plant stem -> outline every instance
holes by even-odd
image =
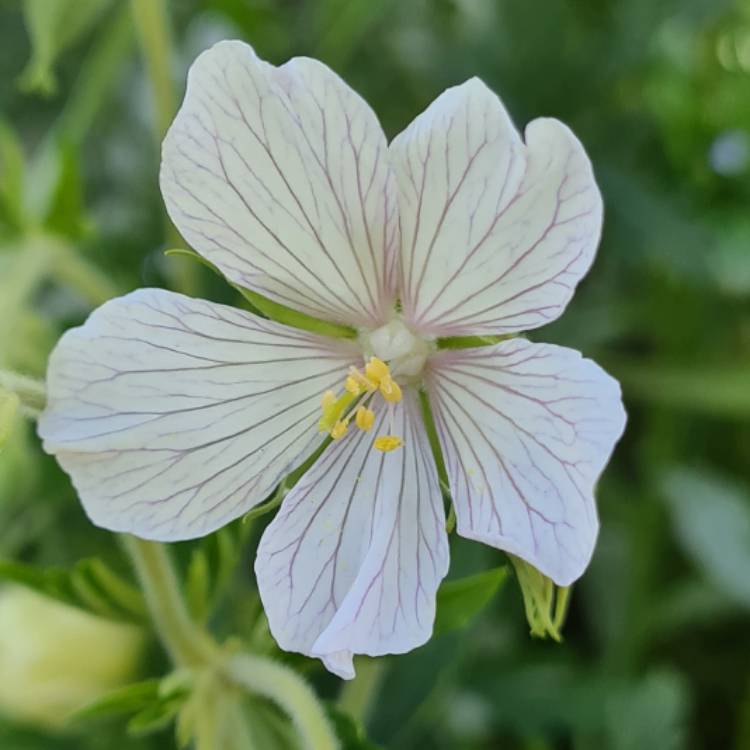
[[[340,745],[314,693],[307,683],[288,668],[266,658],[248,654],[235,654],[226,664],[226,675],[239,685],[274,702],[291,716],[307,750],[336,750]]]
[[[157,147],[160,145],[176,113],[177,105],[171,67],[172,53],[172,44],[166,0],[131,0],[131,10],[145,64],[150,85],[154,114],[154,134]],[[180,290],[189,294],[197,291],[197,280],[194,265],[179,258],[173,264],[173,280]],[[183,240],[169,219],[165,215],[165,234],[168,247],[177,247],[183,245]]]
[[[0,388],[16,394],[24,408],[35,410],[43,409],[46,399],[46,390],[43,382],[37,380],[8,370],[0,369]]]
[[[155,132],[157,142],[162,140],[176,111],[176,106],[171,69],[172,44],[169,29],[167,9],[164,0],[131,0],[131,10],[141,49],[144,57],[151,88],[156,127]]]
[[[194,624],[184,603],[177,577],[165,547],[161,544],[126,535],[123,539],[125,547],[133,562],[153,622],[162,642],[176,665],[185,667],[208,665],[218,660],[221,651],[207,634]]]
[[[386,663],[381,659],[359,658],[357,662],[357,677],[343,685],[338,702],[339,708],[361,723],[366,723],[374,700],[382,683],[385,673],[384,668]]]

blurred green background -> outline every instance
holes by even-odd
[[[182,245],[166,226],[157,183],[159,137],[182,93],[187,66],[201,50],[222,38],[243,38],[271,63],[306,54],[324,60],[370,102],[391,138],[445,88],[476,74],[500,94],[519,127],[540,115],[559,117],[575,130],[590,154],[605,199],[605,231],[597,260],[563,319],[531,336],[580,349],[622,380],[629,426],[598,491],[603,530],[591,568],[574,590],[563,644],[530,638],[519,590],[512,578],[465,627],[445,632],[412,654],[361,666],[365,688],[350,688],[344,704],[366,724],[369,741],[384,748],[610,749],[750,748],[750,118],[750,0],[172,0],[163,16],[161,0],[0,0],[0,368],[42,378],[48,353],[59,335],[108,297],[145,285],[179,289],[220,301],[240,303],[227,286],[195,263],[163,256],[165,248]],[[127,583],[129,567],[112,536],[89,525],[64,474],[41,451],[30,421],[18,418],[0,459],[0,572],[73,602],[83,582],[102,584],[95,565],[79,562],[96,556]],[[233,634],[262,651],[275,654],[259,611],[250,564],[260,522],[205,541],[176,545],[180,563],[194,593],[194,609],[221,635]],[[126,716],[54,729],[13,708],[0,692],[0,748],[12,750],[174,747],[173,731],[146,722],[126,733]],[[452,537],[452,578],[502,565],[502,553]],[[0,680],[12,694],[22,690],[11,663],[23,629],[0,619]],[[280,656],[308,676],[325,700],[336,701],[340,683],[302,657]],[[148,644],[132,679],[159,677],[169,668],[162,652]],[[58,649],[76,649],[75,643],[60,636]],[[40,703],[33,686],[26,702]],[[369,747],[360,736],[350,747]]]

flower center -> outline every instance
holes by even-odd
[[[374,426],[375,413],[368,405],[378,391],[386,402],[397,403],[403,398],[401,389],[392,376],[390,368],[382,359],[372,356],[362,370],[351,367],[345,380],[343,393],[337,397],[333,391],[325,391],[321,401],[322,415],[319,421],[320,432],[328,432],[334,441],[340,439],[347,433],[351,419],[354,418],[356,426],[361,430],[367,432]],[[403,441],[400,437],[392,435],[385,435],[375,438],[374,447],[383,452],[389,452],[401,446]]]
[[[351,419],[360,430],[369,431],[375,423],[375,412],[369,407],[378,392],[386,402],[397,403],[402,399],[402,392],[396,378],[402,383],[412,383],[418,380],[431,348],[431,343],[414,334],[399,318],[395,318],[379,328],[360,333],[360,343],[367,362],[361,370],[351,366],[343,385],[343,393],[337,396],[332,390],[324,393],[321,401],[322,415],[319,421],[319,430],[327,433],[336,441],[347,433]],[[376,437],[373,445],[378,451],[389,452],[400,447],[404,443],[400,436],[387,434]]]
[[[395,318],[385,325],[361,335],[362,344],[366,355],[371,355],[388,362],[394,376],[403,382],[413,382],[417,380],[422,370],[431,349],[431,344],[411,331],[400,318]]]

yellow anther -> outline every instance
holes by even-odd
[[[398,384],[388,375],[380,381],[380,392],[385,400],[394,403],[399,402],[402,398],[402,391]]]
[[[345,390],[354,395],[358,395],[364,390],[364,386],[353,375],[349,375],[346,379],[344,387],[345,387]]]
[[[349,370],[349,374],[347,378],[347,384],[350,379],[360,386],[360,392],[365,390],[371,392],[377,390],[378,386],[378,382],[375,382],[366,376],[356,368],[352,366]]]
[[[333,403],[337,400],[335,394],[332,390],[328,390],[322,395],[321,402],[321,407],[324,411],[334,404]]]
[[[374,411],[364,406],[359,406],[356,412],[355,421],[357,427],[366,432],[370,430],[374,423],[375,415]]]
[[[330,434],[333,440],[337,440],[343,437],[346,433],[348,429],[348,420],[338,420],[335,424],[331,430]]]
[[[390,371],[388,365],[379,358],[372,356],[365,367],[365,375],[368,378],[378,385],[379,385],[384,378],[390,378]]]
[[[380,436],[376,438],[373,445],[376,450],[383,452],[390,452],[402,446],[403,442],[400,437],[391,435],[386,435],[384,436]]]
[[[319,422],[319,430],[322,432],[331,432],[336,424],[356,398],[356,395],[345,391],[342,395],[327,404],[323,406],[323,412]]]

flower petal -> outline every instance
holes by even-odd
[[[202,54],[190,69],[185,100],[163,144],[161,187],[170,217],[187,240],[233,282],[310,315],[351,325],[375,325],[383,320],[392,301],[391,276],[398,241],[395,186],[388,164],[386,139],[371,108],[323,63],[299,57],[277,68],[259,59],[248,45],[233,41],[220,43]]]
[[[402,301],[407,319],[423,333],[442,336],[508,333],[533,329],[559,317],[593,259],[601,230],[602,204],[589,161],[579,141],[565,125],[553,119],[537,119],[527,126],[524,145],[498,97],[476,78],[443,93],[391,144],[390,153],[399,188],[399,209],[402,232]]]
[[[93,313],[82,327],[67,331],[51,356],[48,372],[48,404],[38,427],[46,450],[54,455],[72,478],[87,513],[97,525],[151,539],[174,540],[203,536],[239,516],[266,497],[284,474],[322,442],[317,430],[320,394],[339,384],[349,365],[357,361],[354,344],[316,336],[261,319],[243,311],[155,289],[145,289],[108,302]]]
[[[355,431],[333,444],[287,496],[278,515],[267,529],[261,541],[256,562],[258,584],[273,635],[282,648],[320,658],[329,670],[348,680],[354,676],[352,654],[403,653],[425,642],[431,635],[435,613],[435,593],[448,568],[448,548],[442,500],[434,462],[414,393],[406,392],[401,403],[381,412],[371,432]],[[404,437],[404,447],[389,454],[372,449],[377,435],[387,431]]]
[[[599,527],[593,492],[595,484],[625,426],[625,417],[618,383],[593,362],[566,348],[514,339],[492,347],[446,351],[436,354],[430,362],[426,383],[456,509],[459,534],[487,543],[523,558],[561,585],[568,585],[582,574],[590,559]]]

